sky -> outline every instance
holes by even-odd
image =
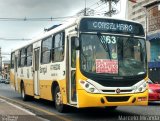
[[[48,28],[56,24],[59,24],[63,22],[62,20],[60,21],[8,21],[2,19],[4,18],[27,18],[25,19],[34,18],[48,18],[72,16],[74,15],[85,7],[85,0],[0,0],[0,48],[1,46],[2,56],[3,60],[9,60],[11,56],[3,55],[3,54],[12,52],[11,51],[11,50],[25,43],[27,43],[27,41],[21,40],[14,41],[2,40],[1,38],[10,39],[31,39],[36,37],[42,33],[44,32],[44,28]],[[90,8],[94,9],[100,13],[101,13],[105,10],[107,6],[105,5],[101,5],[99,1],[101,0],[86,0],[86,7],[90,7]],[[115,17],[124,19],[125,17],[125,6],[126,0],[120,0],[120,2],[114,7],[117,8],[119,12]]]

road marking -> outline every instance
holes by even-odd
[[[33,116],[35,116],[37,115],[25,109],[13,104],[8,102],[8,101],[5,100],[0,98],[0,102],[4,102],[10,105],[23,111]],[[38,116],[36,118],[40,119],[44,121],[50,121],[46,119]]]
[[[5,102],[5,100],[1,99],[0,98],[0,102]]]
[[[37,115],[25,109],[18,106],[7,101],[3,99],[0,99],[1,102],[4,102],[14,107],[27,113],[34,116]]]
[[[38,110],[47,114],[50,115],[54,116],[59,119],[66,121],[72,121],[70,119],[60,116],[59,115],[52,112],[47,111],[41,108],[31,105],[26,104],[21,102],[19,102],[13,99],[8,98],[4,96],[1,96],[0,94],[0,98],[9,100],[18,104],[29,107],[32,109]]]
[[[35,116],[36,114],[33,113],[25,109],[11,103],[8,102],[6,103],[12,106],[25,112],[31,115]]]

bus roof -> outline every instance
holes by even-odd
[[[74,25],[79,24],[80,20],[83,18],[97,18],[108,19],[112,19],[125,21],[128,22],[126,21],[131,22],[132,22],[140,24],[141,23],[131,20],[119,19],[111,17],[107,17],[93,16],[85,16],[81,17],[74,17],[67,20],[67,22],[65,22],[61,25],[49,31],[42,33],[38,36],[35,38],[31,40],[26,44],[25,42],[25,44],[18,47],[12,50],[11,52],[13,52],[29,45],[34,43],[47,37],[53,35],[53,34],[62,30],[66,28]]]

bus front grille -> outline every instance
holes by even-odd
[[[103,92],[110,93],[114,93],[116,91],[114,90],[102,90]],[[126,93],[132,92],[134,90],[121,90],[121,93],[125,92]]]
[[[118,97],[106,96],[107,101],[110,102],[125,102],[129,100],[130,96],[124,96]]]

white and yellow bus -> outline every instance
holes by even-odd
[[[110,18],[94,17],[79,17],[65,24],[59,26],[43,34],[36,39],[32,40],[26,45],[12,51],[11,56],[11,67],[10,74],[11,84],[15,89],[17,91],[21,93],[23,100],[27,100],[28,96],[31,96],[37,99],[44,99],[54,101],[56,109],[60,112],[64,111],[67,105],[79,108],[92,107],[107,107],[107,109],[114,109],[118,106],[137,105],[148,105],[148,99],[147,72],[146,43],[144,30],[141,24],[131,21]]]

